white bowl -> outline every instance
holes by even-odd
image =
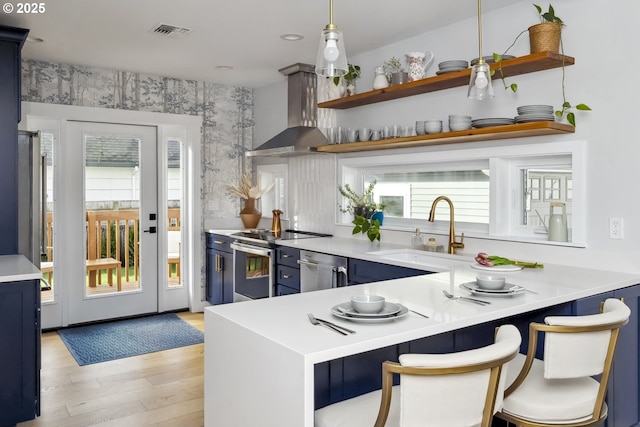
[[[470,122],[464,123],[460,123],[450,122],[449,125],[449,129],[452,131],[458,131],[471,129],[471,124]]]
[[[478,275],[476,278],[476,282],[479,287],[485,289],[494,290],[498,290],[504,288],[505,282],[506,281],[505,277],[484,275]]]
[[[375,295],[368,295],[363,294],[351,297],[351,304],[354,310],[360,313],[368,314],[372,314],[380,312],[384,308],[385,304],[385,298],[381,296]]]

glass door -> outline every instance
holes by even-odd
[[[67,176],[69,180],[65,212],[56,214],[64,215],[66,235],[71,237],[63,254],[72,268],[68,276],[68,323],[72,324],[154,312],[158,312],[158,235],[157,142],[157,127],[83,122],[68,122],[67,137],[74,151],[68,154]]]

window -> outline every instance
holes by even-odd
[[[338,183],[362,190],[375,179],[377,183],[374,192],[374,201],[385,205],[385,228],[410,231],[416,228],[434,232],[447,232],[449,224],[449,208],[447,204],[438,204],[435,225],[427,222],[433,200],[443,194],[452,200],[455,210],[456,230],[468,236],[485,237],[517,241],[547,241],[545,226],[548,220],[551,202],[565,202],[570,230],[570,243],[577,246],[584,244],[583,217],[576,217],[574,212],[585,212],[575,206],[584,204],[584,150],[582,142],[564,142],[444,151],[428,151],[378,156],[341,158],[338,165]],[[350,216],[337,210],[338,223],[351,224]]]

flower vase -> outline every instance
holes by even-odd
[[[347,83],[346,88],[346,92],[345,96],[351,96],[356,94],[356,87],[355,80],[351,80]]]
[[[245,229],[255,229],[257,226],[261,218],[261,212],[256,206],[257,199],[253,198],[245,199],[244,208],[240,212],[240,217],[244,225]]]

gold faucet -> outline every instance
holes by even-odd
[[[433,222],[435,221],[435,209],[437,204],[442,200],[446,201],[449,205],[450,209],[450,220],[449,235],[448,254],[456,254],[456,249],[460,249],[464,248],[463,239],[464,241],[464,233],[461,234],[461,238],[460,242],[456,242],[455,238],[454,219],[454,206],[452,202],[448,197],[444,196],[439,196],[434,200],[432,204],[431,209],[429,216],[428,221]]]

